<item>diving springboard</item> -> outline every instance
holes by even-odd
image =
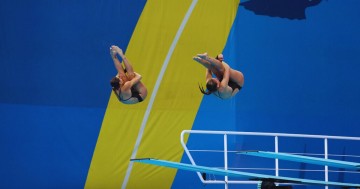
[[[360,169],[360,163],[345,161],[336,160],[320,158],[305,156],[288,154],[288,153],[269,152],[267,151],[242,151],[244,152],[240,152],[237,154],[242,154],[261,157],[270,158],[274,158],[284,160],[293,161],[297,162],[314,164],[340,168],[355,170],[359,171]]]
[[[223,176],[239,177],[244,179],[253,180],[264,181],[268,181],[282,183],[294,183],[312,185],[319,185],[332,186],[354,188],[359,188],[360,184],[347,183],[335,182],[329,182],[317,180],[303,179],[288,177],[275,176],[271,175],[253,173],[236,171],[230,170],[226,170],[222,169],[196,165],[174,162],[164,160],[160,160],[151,158],[144,158],[140,159],[131,159],[130,161],[166,167],[184,170],[211,174]]]

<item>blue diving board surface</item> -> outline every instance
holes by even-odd
[[[334,160],[330,159],[319,158],[306,156],[296,155],[285,153],[274,152],[262,151],[245,151],[237,153],[240,154],[244,154],[254,156],[269,158],[274,158],[278,159],[291,161],[305,163],[328,166],[333,167],[355,170],[359,171],[360,169],[360,163],[351,162],[347,161]]]
[[[178,169],[183,170],[192,171],[211,174],[217,175],[224,176],[238,177],[243,179],[259,181],[268,181],[280,183],[292,183],[312,185],[335,186],[339,187],[356,188],[360,188],[360,184],[347,183],[337,182],[329,182],[317,180],[303,179],[288,177],[277,176],[262,174],[253,173],[228,170],[203,166],[187,164],[183,163],[173,162],[169,161],[150,158],[144,158],[140,159],[131,159],[130,161],[166,167]]]

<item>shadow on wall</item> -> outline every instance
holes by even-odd
[[[322,0],[248,0],[240,4],[240,6],[242,6],[246,9],[253,12],[258,15],[263,15],[272,17],[276,17],[292,19],[306,19],[305,9],[309,7],[318,5]]]

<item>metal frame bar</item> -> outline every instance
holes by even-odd
[[[196,130],[184,130],[181,132],[180,139],[181,145],[183,146],[184,150],[190,161],[192,165],[196,165],[196,164],[193,158],[184,141],[185,134],[199,134],[220,135],[224,135],[224,162],[225,170],[228,170],[227,163],[227,152],[228,154],[227,145],[227,136],[230,135],[258,136],[267,136],[274,137],[274,144],[275,148],[274,151],[278,153],[279,141],[279,137],[303,138],[307,138],[322,139],[324,140],[324,158],[327,159],[328,157],[328,139],[339,140],[351,140],[360,141],[360,137],[337,136],[319,135],[300,134],[278,133],[254,132],[246,132],[224,131],[218,131]],[[197,174],[201,182],[205,184],[225,184],[225,189],[227,189],[229,184],[258,184],[258,181],[234,181],[228,180],[227,176],[223,181],[221,180],[212,181],[203,179],[201,174],[198,171]],[[275,159],[275,175],[279,177],[279,164],[278,159]],[[328,182],[328,167],[324,165],[325,175],[325,182]],[[325,189],[329,188],[326,185]]]

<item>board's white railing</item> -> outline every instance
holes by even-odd
[[[304,138],[308,138],[319,139],[323,140],[324,148],[324,158],[328,159],[329,154],[328,153],[328,139],[335,140],[345,140],[360,141],[360,137],[337,136],[319,135],[299,134],[277,133],[255,132],[245,132],[223,131],[218,131],[196,130],[183,130],[180,136],[180,140],[185,152],[189,159],[192,165],[197,165],[194,160],[191,154],[189,149],[188,149],[184,140],[186,134],[190,135],[191,134],[219,135],[223,135],[224,157],[224,169],[228,171],[228,141],[227,137],[230,135],[247,136],[259,136],[274,137],[274,145],[275,147],[274,152],[278,152],[279,148],[279,138],[281,137]],[[201,174],[198,171],[197,174],[202,183],[207,184],[224,184],[226,189],[228,189],[228,184],[258,184],[258,181],[247,181],[233,180],[229,180],[227,176],[225,176],[224,180],[204,180]],[[279,177],[279,164],[278,159],[275,159],[275,175]],[[324,181],[328,181],[328,166],[324,166]],[[327,189],[327,186],[324,187]]]

